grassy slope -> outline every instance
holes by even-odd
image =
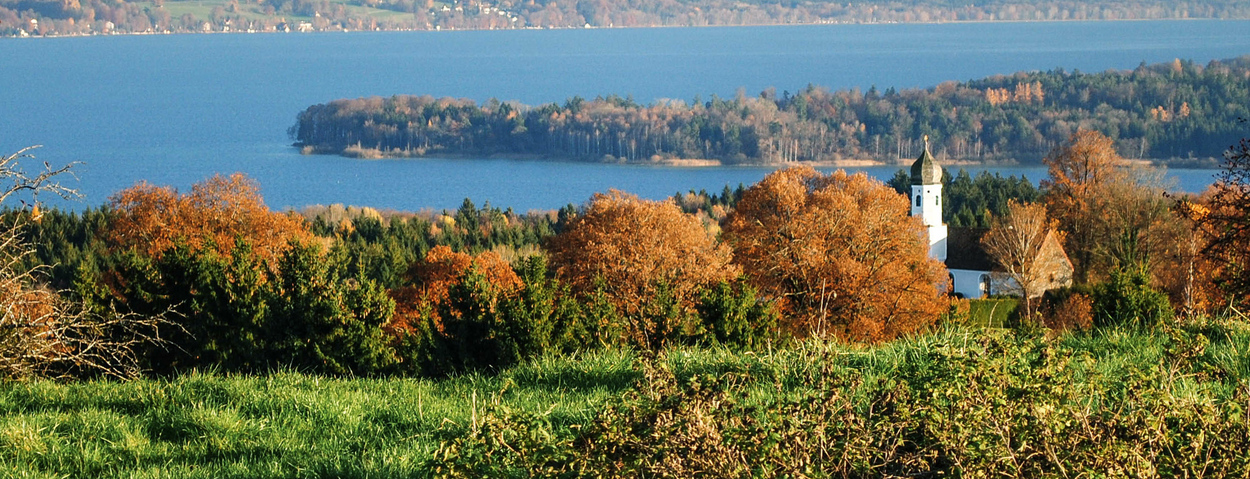
[[[586,424],[609,402],[627,392],[640,377],[637,354],[607,351],[574,358],[541,359],[495,376],[471,375],[438,381],[411,379],[328,379],[289,373],[260,377],[224,377],[212,374],[190,374],[168,381],[56,383],[38,382],[0,385],[0,476],[41,477],[422,477],[422,466],[443,439],[463,435],[486,409],[545,415],[558,433],[568,433],[570,424]],[[991,369],[1005,364],[1027,376],[1023,359],[1037,349],[1022,349],[1021,359],[991,354],[1003,344],[1041,344],[1072,360],[1068,365],[1082,381],[1098,384],[1105,397],[1088,398],[1093,408],[1124,393],[1125,377],[1146,377],[1154,394],[1202,404],[1234,400],[1250,383],[1250,328],[1226,324],[1181,332],[1146,334],[1126,330],[1068,336],[1055,340],[1021,339],[1011,332],[954,328],[873,348],[808,343],[792,349],[746,353],[694,348],[674,350],[660,358],[679,378],[737,373],[751,379],[736,384],[748,401],[766,404],[782,396],[796,397],[807,392],[815,375],[833,373],[862,380],[854,384],[872,384],[878,379],[924,384],[955,362]]]
[[[166,0],[162,7],[170,13],[172,19],[176,21],[184,14],[190,14],[201,20],[208,20],[213,9],[219,6],[225,8],[230,0]],[[412,17],[411,13],[374,8],[350,3],[346,0],[330,0],[330,4],[342,4],[351,16],[363,17],[367,16],[381,20],[396,19],[408,19]],[[249,19],[260,20],[268,18],[280,18],[290,21],[311,21],[313,17],[300,15],[276,13],[272,15],[265,15],[261,6],[248,4],[240,4],[238,14]],[[157,8],[154,3],[144,2],[137,2],[149,8]]]

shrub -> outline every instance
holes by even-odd
[[[697,308],[702,325],[704,341],[743,348],[758,347],[766,342],[778,339],[778,317],[772,305],[757,298],[755,289],[741,280],[733,283],[721,282],[703,291]]]
[[[1089,296],[1079,293],[1070,293],[1061,298],[1057,298],[1048,302],[1043,306],[1041,318],[1042,324],[1053,331],[1086,330],[1093,326],[1093,304]]]
[[[1112,271],[1108,280],[1095,286],[1093,293],[1093,301],[1092,308],[1094,324],[1099,327],[1116,326],[1134,326],[1148,328],[1155,327],[1172,318],[1174,314],[1166,294],[1151,287],[1149,274],[1142,267],[1120,267]]]

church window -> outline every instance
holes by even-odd
[[[922,199],[920,195],[917,195],[915,201],[915,206],[919,207],[921,204]]]

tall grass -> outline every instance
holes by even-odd
[[[1114,410],[1124,404],[1143,404],[1143,395],[1158,395],[1165,404],[1220,404],[1243,401],[1250,382],[1250,328],[1230,321],[1214,321],[1153,331],[1122,329],[1072,333],[1057,338],[1008,330],[943,327],[931,333],[872,347],[812,341],[789,347],[738,351],[717,347],[674,348],[656,358],[628,351],[598,351],[567,357],[544,357],[496,374],[470,374],[439,380],[390,378],[329,378],[286,372],[259,377],[193,373],[170,379],[60,383],[43,381],[0,384],[0,477],[260,477],[429,477],[447,445],[481,433],[484,423],[525,416],[542,420],[534,441],[563,447],[605,421],[605,410],[630,412],[655,386],[652,369],[669,370],[680,391],[697,383],[712,384],[736,398],[725,404],[767,416],[769,410],[806,414],[804,402],[836,390],[861,414],[881,403],[882,394],[903,391],[932,408],[955,408],[972,393],[997,401],[993,387],[1004,386],[1003,398],[1027,400],[1052,381],[1037,375],[1060,374],[1053,382],[1091,394],[1063,393],[1089,410]],[[502,455],[514,453],[481,445],[479,450]],[[687,393],[672,393],[677,402],[694,400]]]

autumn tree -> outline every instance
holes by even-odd
[[[739,275],[739,268],[731,263],[733,253],[727,246],[719,244],[696,217],[683,213],[675,203],[642,200],[633,195],[613,190],[592,197],[583,214],[571,220],[564,231],[550,240],[548,250],[557,277],[568,284],[576,294],[587,295],[600,291],[617,310],[629,319],[625,334],[631,342],[648,347],[660,347],[679,325],[662,324],[670,314],[646,310],[667,299],[675,308],[671,313],[685,316],[693,313],[700,290],[723,281],[731,281]]]
[[[1171,220],[1159,172],[1143,168],[1133,169],[1115,150],[1113,140],[1094,130],[1080,130],[1072,135],[1067,142],[1054,150],[1043,160],[1049,171],[1049,178],[1042,181],[1046,209],[1058,223],[1059,229],[1067,233],[1065,246],[1075,269],[1074,280],[1084,284],[1097,279],[1095,272],[1107,271],[1124,257],[1150,256],[1166,245],[1160,243],[1161,235],[1151,234],[1151,229]],[[1122,251],[1125,244],[1118,239],[1129,230],[1142,240],[1130,244],[1140,251]]]
[[[52,194],[67,199],[80,197],[77,191],[60,183],[73,165],[54,168],[45,163],[43,171],[28,173],[21,165],[22,160],[34,157],[29,152],[34,146],[9,155],[0,155],[0,203],[16,195],[30,194],[30,208],[0,225],[0,326],[0,379],[77,375],[102,375],[124,379],[133,378],[141,374],[140,352],[145,346],[158,345],[169,346],[155,332],[157,327],[166,323],[162,315],[142,316],[120,313],[108,307],[94,308],[63,291],[57,291],[46,286],[46,266],[27,266],[26,259],[35,253],[35,248],[24,235],[26,225],[42,221],[37,198],[38,193]]]
[[[1250,139],[1243,139],[1226,152],[1223,167],[1207,205],[1208,209],[1198,222],[1211,237],[1209,244],[1204,249],[1204,255],[1222,266],[1216,278],[1220,286],[1240,304],[1250,303]]]
[[[158,256],[180,241],[186,243],[192,250],[211,249],[223,256],[228,255],[237,241],[242,240],[266,263],[274,264],[290,246],[291,240],[306,241],[312,238],[303,220],[291,214],[273,212],[264,204],[257,182],[237,172],[229,177],[217,175],[193,185],[190,193],[180,195],[174,188],[154,186],[144,182],[113,195],[109,201],[118,214],[106,235],[112,245],[124,249],[132,248],[149,256]]]
[[[502,295],[510,295],[521,288],[522,282],[510,265],[494,252],[484,252],[475,256],[453,250],[446,246],[440,245],[429,250],[423,259],[413,264],[406,274],[410,285],[391,290],[389,294],[397,303],[397,310],[393,322],[387,327],[394,330],[410,330],[422,314],[429,315],[436,323],[438,330],[442,329],[440,318],[440,306],[447,302],[452,287],[461,281],[473,270]]]
[[[725,224],[724,239],[733,247],[735,260],[762,293],[780,302],[789,330],[796,335],[835,336],[849,341],[887,341],[933,324],[948,305],[940,289],[948,280],[942,263],[930,258],[925,229],[919,220],[910,216],[908,199],[862,173],[850,175],[840,170],[827,176],[805,167],[776,171],[746,191]]]
[[[1056,232],[1057,222],[1048,219],[1045,206],[1037,203],[1027,204],[1009,201],[1006,215],[991,218],[991,227],[981,240],[984,250],[1002,270],[998,274],[1004,281],[999,282],[1006,293],[1019,295],[1024,300],[1024,316],[1031,319],[1035,308],[1034,299],[1043,295],[1045,291],[1059,285],[1070,283],[1072,271],[1060,245],[1063,234]]]
[[[1211,311],[1220,304],[1224,296],[1217,286],[1215,279],[1227,263],[1212,255],[1204,254],[1213,239],[1212,230],[1208,228],[1211,210],[1209,204],[1217,189],[1214,185],[1206,192],[1196,197],[1183,197],[1172,205],[1173,221],[1163,224],[1157,231],[1165,248],[1161,249],[1152,271],[1160,286],[1168,295],[1176,311],[1182,315],[1189,315]]]

